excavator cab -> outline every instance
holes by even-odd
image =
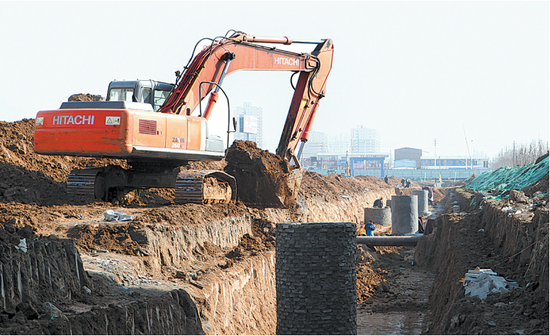
[[[146,103],[150,104],[155,112],[159,110],[170,94],[173,88],[173,84],[152,80],[138,80],[134,81],[113,81],[109,84],[106,101],[120,101]]]

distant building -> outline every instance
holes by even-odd
[[[326,153],[328,150],[328,137],[326,133],[312,131],[307,142],[305,144],[302,150],[301,158],[307,158],[316,157],[320,153]]]
[[[394,161],[393,168],[433,169],[472,169],[481,170],[488,169],[489,165],[489,158],[473,157],[452,157],[422,158],[422,150],[413,148],[405,147],[406,148],[394,149]]]
[[[379,132],[374,129],[366,128],[359,124],[356,128],[351,129],[351,153],[376,153],[380,152],[380,136]]]
[[[416,168],[421,169],[421,164],[422,150],[408,147],[397,149],[394,150],[394,168]]]
[[[237,115],[237,128],[233,138],[236,140],[246,140],[256,142],[258,147],[263,148],[263,109],[260,107],[251,106],[251,103],[244,103],[243,106],[236,106],[235,115]]]

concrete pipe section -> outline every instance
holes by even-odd
[[[391,206],[392,226],[392,234],[399,235],[407,235],[416,233],[418,230],[418,197],[415,195],[393,195],[391,200],[392,208]]]
[[[366,223],[370,220],[372,220],[374,224],[387,225],[391,225],[391,208],[387,207],[383,207],[385,208],[364,208],[364,223]]]
[[[358,236],[356,240],[357,240],[357,244],[362,244],[372,246],[416,246],[421,236],[422,235],[414,235],[410,236]]]
[[[418,214],[420,215],[429,216],[431,213],[428,208],[429,194],[428,190],[414,190],[413,189],[412,194],[417,196],[418,198]]]

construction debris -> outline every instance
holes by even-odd
[[[108,210],[104,212],[104,216],[106,221],[130,221],[132,220],[132,216],[128,215],[125,214],[120,212],[116,212],[112,210]]]
[[[483,301],[489,294],[498,293],[504,291],[508,291],[514,288],[519,288],[517,282],[510,282],[505,279],[490,269],[480,269],[478,266],[476,269],[468,271],[465,275],[464,281],[465,295],[474,297],[478,297]]]

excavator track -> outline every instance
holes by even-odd
[[[99,173],[102,172],[102,168],[90,168],[88,169],[76,169],[72,170],[68,178],[67,183],[67,190],[69,194],[85,196],[88,196],[92,198],[96,198],[100,196],[96,191],[98,187],[96,183],[96,178]]]
[[[175,187],[175,204],[194,203],[200,204],[221,203],[228,203],[236,199],[236,181],[234,177],[222,171],[210,170],[206,171],[194,170],[180,172],[177,177]]]
[[[236,179],[223,171],[213,170],[190,170],[172,174],[170,171],[163,173],[142,173],[131,170],[127,170],[117,166],[107,166],[82,169],[75,169],[71,172],[67,181],[67,192],[74,195],[89,197],[93,199],[101,199],[105,201],[111,201],[116,198],[119,192],[137,188],[141,186],[165,188],[175,188],[175,204],[195,203],[199,204],[228,203],[236,200]]]

